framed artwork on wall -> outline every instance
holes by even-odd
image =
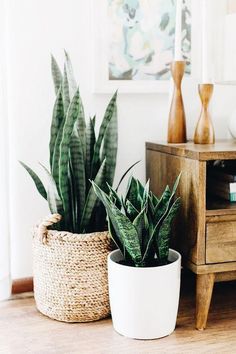
[[[175,22],[176,0],[101,0],[99,1],[93,1],[94,32],[94,92],[101,93],[111,92],[117,89],[122,93],[168,92],[170,75],[170,64],[173,59],[175,27]],[[196,20],[192,14],[197,13],[194,10],[195,0],[183,0],[182,21],[182,49],[186,63],[186,77],[190,78],[196,76],[197,56],[199,44],[195,37],[196,29]]]

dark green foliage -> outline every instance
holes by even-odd
[[[27,171],[33,180],[38,191],[41,195],[43,198],[47,200],[47,193],[43,184],[39,177],[36,174],[31,168],[21,161],[20,162],[20,163]]]
[[[109,191],[102,190],[96,183],[96,181],[92,182],[95,193],[106,208],[109,230],[112,238],[117,246],[121,251],[124,257],[124,264],[139,267],[145,267],[168,264],[168,257],[172,223],[180,207],[180,198],[174,199],[180,176],[179,174],[174,185],[172,190],[167,186],[159,200],[153,193],[149,191],[149,182],[144,186],[136,179],[132,177],[129,180],[126,194],[124,198],[117,195],[116,191],[109,186]]]
[[[48,202],[51,213],[58,213],[62,215],[62,219],[59,225],[54,226],[58,229],[64,230],[76,233],[90,232],[104,230],[107,228],[106,214],[103,204],[99,202],[89,180],[94,179],[97,185],[108,190],[106,183],[113,184],[116,163],[118,135],[117,134],[117,108],[116,103],[117,91],[113,96],[109,103],[104,115],[97,139],[95,133],[95,117],[86,124],[83,105],[78,87],[74,78],[72,66],[68,55],[65,51],[65,62],[63,75],[54,57],[52,55],[51,67],[56,96],[52,118],[49,148],[50,156],[49,161],[50,167],[50,171],[43,167],[48,177],[48,186],[47,191],[39,178],[30,167],[21,162],[22,166],[25,168],[32,178],[39,192]]]

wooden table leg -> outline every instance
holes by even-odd
[[[206,328],[206,326],[208,315],[212,294],[214,283],[215,278],[215,274],[213,273],[209,273],[211,274],[197,274],[196,295],[196,327],[198,330],[202,330]]]

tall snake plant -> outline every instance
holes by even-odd
[[[42,165],[48,177],[48,189],[46,190],[41,180],[31,168],[22,162],[21,163],[33,179],[37,189],[43,198],[47,200],[51,212],[61,214],[63,219],[55,228],[76,233],[82,233],[105,230],[106,225],[106,216],[104,207],[98,200],[89,180],[94,180],[97,185],[106,190],[106,183],[112,186],[116,167],[117,145],[118,140],[117,127],[117,104],[116,106],[117,93],[114,94],[107,107],[99,131],[97,138],[95,134],[95,117],[91,118],[86,123],[84,111],[79,89],[76,84],[70,59],[65,51],[65,61],[63,75],[53,55],[51,61],[51,67],[56,97],[53,109],[51,127],[49,148],[50,156],[50,171]]]
[[[136,179],[132,177],[129,181],[126,194],[124,198],[118,196],[115,190],[108,186],[109,192],[103,191],[96,183],[96,181],[92,182],[94,190],[98,197],[104,205],[107,213],[109,230],[111,236],[117,246],[121,251],[123,255],[125,265],[140,267],[146,267],[168,264],[169,245],[170,241],[172,223],[178,211],[180,204],[180,198],[175,198],[175,193],[179,182],[180,176],[178,176],[172,190],[167,186],[159,200],[149,189],[149,182],[144,186]]]

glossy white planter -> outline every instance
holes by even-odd
[[[170,250],[169,257],[170,264],[158,267],[142,268],[138,268],[117,264],[122,258],[122,254],[118,249],[109,254],[108,259],[108,269],[109,293],[112,318],[114,329],[119,333],[127,337],[139,339],[151,339],[160,338],[169,335],[174,331],[176,323],[179,302],[180,282],[181,258],[180,254],[174,250]]]

